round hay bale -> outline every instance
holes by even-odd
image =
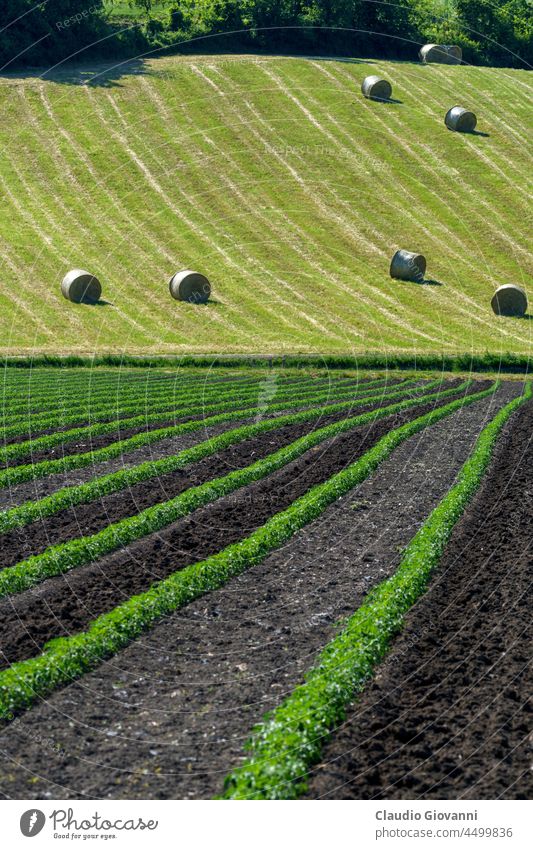
[[[491,300],[491,305],[493,310],[496,315],[509,316],[523,316],[526,312],[528,304],[525,291],[520,287],[514,284],[506,284],[499,287],[494,294]]]
[[[94,303],[99,301],[102,291],[102,287],[98,279],[93,275],[86,271],[79,269],[73,269],[66,274],[63,279],[61,285],[61,290],[64,297],[68,300],[75,303]]]
[[[467,133],[473,132],[477,124],[477,118],[475,114],[460,106],[454,106],[446,112],[445,123],[449,130]]]
[[[453,64],[451,65],[461,64],[462,60],[462,50],[459,46],[453,45],[425,44],[419,51],[419,58],[424,63],[430,63]]]
[[[426,260],[423,255],[401,249],[394,254],[391,262],[390,271],[390,275],[394,278],[408,281],[419,282],[423,282],[426,269]]]
[[[193,303],[207,303],[211,292],[211,287],[208,279],[203,274],[189,270],[184,270],[174,274],[169,283],[170,294],[177,300]]]
[[[366,76],[362,83],[361,89],[364,96],[370,99],[377,100],[389,100],[392,95],[392,86],[387,80],[383,79],[376,75]]]

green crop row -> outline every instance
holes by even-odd
[[[125,439],[119,440],[99,449],[69,455],[52,460],[15,466],[0,472],[0,488],[15,485],[19,483],[53,474],[87,466],[117,457],[123,454],[167,438],[195,431],[201,428],[255,416],[259,413],[257,405],[251,408],[238,410],[234,412],[226,412],[205,418],[143,432]],[[265,408],[265,412],[272,413],[292,406],[291,402],[285,401],[280,404],[271,405]],[[347,409],[355,398],[362,397],[362,392],[350,397],[350,401],[343,402]],[[332,413],[338,408],[333,403],[329,408]],[[425,387],[432,385],[439,381],[433,381]]]
[[[115,398],[97,406],[91,397],[90,402],[81,406],[71,404],[59,410],[49,410],[45,413],[31,414],[21,414],[4,419],[2,434],[5,439],[27,432],[33,432],[51,427],[58,428],[73,423],[86,424],[88,417],[92,423],[100,421],[119,418],[130,413],[138,413],[139,409],[173,409],[179,405],[204,404],[214,401],[220,403],[237,395],[251,397],[258,393],[261,386],[260,382],[237,381],[221,388],[217,386],[200,386],[186,392],[168,391],[172,388],[149,395],[145,393],[122,400]],[[344,380],[320,381],[311,378],[299,381],[283,380],[276,387],[277,392],[296,392],[299,388],[316,389],[331,387],[332,391],[334,386],[359,385],[358,379]]]
[[[196,381],[189,387],[178,387],[172,382],[165,383],[152,388],[149,392],[141,386],[122,401],[117,392],[112,395],[105,393],[92,394],[86,399],[74,400],[62,397],[55,407],[48,398],[45,402],[44,410],[31,411],[27,403],[11,406],[2,419],[5,426],[23,422],[33,423],[34,419],[42,419],[45,415],[54,422],[58,415],[62,412],[75,410],[77,415],[89,414],[93,416],[101,412],[114,411],[121,404],[131,408],[133,404],[148,404],[161,399],[173,404],[178,402],[207,397],[227,397],[238,388],[253,392],[260,384],[259,380],[249,379],[242,381],[224,383],[222,387],[216,382],[206,384]],[[18,408],[23,412],[17,413]]]
[[[4,533],[82,503],[87,503],[98,498],[124,489],[154,477],[176,471],[241,441],[271,430],[278,429],[284,426],[313,420],[337,410],[361,406],[384,399],[388,400],[406,395],[406,389],[402,388],[385,395],[381,392],[374,396],[359,399],[355,396],[348,402],[332,405],[321,406],[239,427],[204,441],[193,447],[159,460],[147,461],[134,467],[105,475],[83,484],[63,488],[48,496],[36,501],[30,501],[0,513],[0,534]],[[431,388],[432,384],[427,384],[426,389]]]
[[[220,588],[232,578],[261,561],[271,552],[287,542],[296,532],[315,519],[332,503],[368,477],[392,452],[405,439],[450,414],[493,393],[498,385],[498,381],[487,390],[455,400],[389,432],[358,460],[323,484],[316,486],[286,509],[277,514],[247,538],[202,561],[185,568],[154,585],[146,592],[133,597],[111,611],[96,618],[87,631],[74,636],[58,638],[49,642],[39,656],[16,663],[0,673],[0,718],[11,719],[15,712],[26,708],[58,687],[82,676],[106,657],[110,657],[161,619],[206,593]]]
[[[20,395],[15,399],[18,403],[3,404],[2,419],[7,423],[25,416],[57,410],[76,408],[91,410],[126,402],[132,398],[149,401],[151,397],[160,396],[167,397],[171,400],[183,397],[194,397],[200,394],[228,394],[236,388],[258,387],[264,382],[265,376],[241,374],[232,379],[223,381],[217,376],[178,381],[174,378],[147,382],[139,382],[132,387],[126,384],[120,384],[113,388],[102,387],[97,390],[74,394],[63,392],[52,402],[52,392],[43,392],[37,399],[34,392],[30,392],[27,397],[20,401]],[[331,378],[326,373],[315,379],[308,374],[301,377],[295,377],[290,374],[278,374],[276,378],[278,384],[296,385],[313,382],[325,383],[343,379],[339,377]],[[36,400],[44,404],[43,410],[31,410]],[[351,380],[357,383],[357,376],[352,376]],[[21,415],[15,415],[19,409]]]
[[[166,403],[161,409],[150,400],[147,405],[155,412],[141,414],[128,418],[117,418],[110,422],[89,424],[63,431],[58,431],[42,436],[36,436],[30,439],[0,448],[0,463],[22,458],[37,451],[41,451],[79,439],[88,439],[118,430],[140,427],[159,421],[167,421],[171,418],[198,415],[216,410],[233,409],[249,405],[252,396],[257,393],[256,387],[251,393],[245,392],[241,397],[234,388],[229,397],[236,400],[229,402],[226,396],[217,399],[217,403],[211,404],[195,398],[195,405],[191,407],[189,401],[186,406]],[[306,403],[307,397],[323,397],[326,391],[336,397],[343,396],[354,392],[354,387],[349,384],[344,384],[333,390],[328,386],[320,392],[315,386],[302,391],[299,386],[296,390],[277,392],[276,399],[294,400],[295,404]]]
[[[316,430],[243,469],[236,470],[226,475],[189,489],[174,498],[148,508],[135,515],[113,523],[95,534],[49,547],[44,551],[0,572],[0,597],[23,591],[45,579],[84,565],[158,531],[202,506],[253,482],[261,479],[288,464],[319,443],[343,432],[420,404],[429,402],[458,392],[457,387],[443,392],[406,400],[343,420]],[[214,438],[223,443],[223,436]]]
[[[252,755],[225,780],[224,799],[293,799],[306,790],[306,778],[311,765],[319,761],[323,744],[333,729],[344,720],[346,707],[362,689],[376,666],[386,654],[392,639],[402,628],[405,614],[425,590],[432,572],[438,563],[455,525],[478,488],[491,458],[494,444],[504,425],[517,407],[532,396],[531,383],[525,393],[507,404],[481,432],[471,455],[462,468],[456,483],[426,520],[406,549],[396,572],[370,592],[366,602],[351,616],[342,632],[330,642],[322,652],[316,666],[307,673],[304,683],[296,688],[277,709],[267,715],[262,723],[254,728],[249,746]]]
[[[9,392],[5,391],[0,394],[0,409],[2,413],[13,412],[18,409],[25,410],[32,409],[37,404],[43,404],[46,411],[50,405],[61,407],[63,401],[84,403],[108,395],[115,395],[153,391],[164,388],[174,390],[178,387],[185,390],[188,386],[194,386],[198,383],[198,379],[177,380],[175,376],[163,374],[158,377],[133,381],[117,379],[106,382],[96,382],[91,379],[78,385],[66,386],[57,381],[40,385],[32,383],[15,388]],[[206,377],[207,382],[211,383],[216,379]]]

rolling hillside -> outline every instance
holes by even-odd
[[[378,351],[429,352],[528,352],[532,349],[533,321],[494,317],[489,301],[496,286],[512,281],[527,288],[532,313],[530,200],[532,179],[530,148],[531,84],[526,72],[502,69],[428,66],[407,63],[268,57],[197,56],[165,58],[112,69],[89,68],[46,75],[0,76],[0,189],[4,198],[0,225],[0,346],[3,353],[120,351],[129,352],[339,352]],[[168,279],[175,270],[190,267],[205,272],[213,284],[213,300],[206,306],[179,304],[168,297]],[[88,268],[103,281],[105,304],[94,306],[68,304],[60,295],[61,276],[71,267]],[[390,257],[399,246],[426,254],[431,286],[390,280]],[[443,124],[444,111],[458,102],[478,113],[478,135],[450,133]],[[381,73],[393,82],[394,103],[371,103],[360,96],[360,82],[367,73]]]

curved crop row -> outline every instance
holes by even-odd
[[[105,658],[114,654],[153,625],[163,616],[171,613],[202,595],[223,586],[232,578],[261,561],[272,551],[282,545],[303,527],[315,519],[332,503],[368,477],[378,466],[405,439],[450,414],[493,393],[499,387],[497,382],[484,391],[457,399],[389,432],[357,461],[325,482],[313,488],[289,507],[274,516],[263,526],[245,539],[200,562],[187,567],[154,585],[146,592],[131,598],[110,612],[97,617],[88,630],[75,636],[58,638],[49,642],[40,656],[16,663],[0,673],[0,718],[11,719],[14,713],[27,707],[56,688],[81,676]]]
[[[21,387],[15,392],[8,395],[3,395],[1,399],[1,409],[4,414],[8,411],[14,414],[18,409],[24,413],[38,405],[43,405],[43,412],[52,409],[60,409],[65,402],[75,405],[98,401],[110,395],[115,396],[122,394],[153,392],[163,390],[174,390],[178,389],[186,391],[188,386],[195,387],[199,382],[191,380],[181,381],[177,386],[175,378],[169,375],[165,375],[158,378],[131,383],[127,381],[115,381],[95,386],[92,381],[82,386],[64,388],[58,383],[37,388],[33,385]],[[213,383],[212,379],[207,379],[208,384]],[[247,382],[253,378],[246,378]]]
[[[25,379],[11,382],[4,378],[1,384],[0,395],[2,399],[19,398],[21,392],[28,393],[33,397],[45,398],[54,393],[71,393],[75,395],[82,395],[87,392],[111,390],[115,391],[130,387],[149,386],[172,382],[181,386],[194,385],[200,377],[203,381],[223,383],[237,379],[259,379],[263,370],[249,368],[244,373],[242,369],[225,370],[221,373],[211,372],[207,369],[181,368],[177,360],[171,366],[167,363],[161,369],[157,368],[146,370],[130,369],[126,371],[115,367],[103,371],[97,368],[91,369],[89,360],[83,368],[61,372],[55,369],[45,372],[38,370],[29,370]],[[18,372],[21,378],[24,372]],[[286,373],[294,373],[290,369]]]
[[[348,418],[316,430],[251,465],[187,490],[176,497],[148,508],[135,515],[113,523],[97,533],[53,546],[0,572],[0,597],[25,590],[46,578],[60,574],[95,560],[165,527],[202,506],[266,476],[286,465],[316,445],[338,434],[395,413],[433,400],[437,401],[466,387],[466,383],[460,387],[400,402]],[[225,434],[214,438],[219,441],[219,446],[224,443]]]
[[[405,387],[393,392],[362,398],[357,404],[357,395],[348,403],[320,406],[239,427],[201,442],[197,445],[158,460],[146,461],[134,467],[105,475],[85,483],[63,488],[50,495],[38,500],[28,502],[0,513],[0,534],[7,532],[76,505],[88,502],[135,485],[143,481],[182,469],[191,464],[239,442],[257,435],[286,426],[316,419],[340,408],[354,408],[385,399],[389,400],[406,394]],[[432,386],[428,383],[426,389]]]
[[[8,381],[4,378],[0,386],[0,402],[3,406],[6,401],[17,400],[22,396],[36,398],[40,400],[56,395],[79,396],[91,391],[115,390],[123,387],[155,384],[176,379],[175,372],[171,374],[164,371],[145,374],[133,374],[115,370],[99,374],[96,369],[91,370],[86,367],[80,371],[73,371],[69,374],[61,373],[56,370],[50,373],[29,372],[22,380],[14,381]],[[187,375],[179,381],[186,382],[197,380],[197,376]]]
[[[237,385],[231,383],[221,388],[218,383],[195,383],[190,387],[176,387],[174,383],[169,382],[147,390],[141,387],[139,391],[127,394],[121,402],[118,392],[110,397],[109,393],[105,393],[104,398],[91,394],[88,398],[77,401],[73,399],[63,399],[55,406],[48,402],[43,410],[35,410],[36,416],[29,408],[28,403],[9,407],[9,415],[5,414],[3,420],[5,426],[29,422],[33,423],[36,418],[40,419],[47,417],[54,422],[62,411],[75,411],[78,416],[91,414],[91,416],[108,411],[113,412],[120,405],[133,407],[133,405],[141,403],[148,404],[159,400],[166,401],[170,404],[181,402],[186,402],[199,396],[209,398],[214,397],[229,398],[236,388],[252,392],[261,384],[257,378],[243,381],[239,381]],[[309,378],[300,382],[305,384],[313,379]],[[21,408],[22,412],[16,414],[14,410]]]
[[[139,409],[166,410],[171,411],[180,406],[188,406],[192,403],[205,405],[214,401],[221,403],[226,399],[232,399],[238,393],[240,397],[253,397],[262,385],[258,382],[250,384],[238,382],[221,391],[216,387],[211,387],[206,391],[203,386],[185,394],[174,391],[150,395],[144,394],[128,398],[124,400],[114,399],[100,406],[95,406],[92,401],[73,412],[75,405],[71,405],[61,411],[50,411],[45,414],[18,416],[5,422],[2,433],[5,439],[29,432],[36,432],[52,427],[56,429],[74,423],[84,426],[88,417],[92,424],[102,421],[114,420],[132,414],[138,413]],[[295,393],[300,388],[317,391],[338,385],[345,386],[350,385],[359,386],[358,380],[319,381],[311,379],[300,381],[285,381],[277,388],[278,392]],[[376,378],[375,382],[387,378]]]
[[[233,412],[225,412],[204,418],[143,432],[101,448],[82,453],[77,453],[56,459],[16,466],[0,472],[0,488],[14,485],[26,481],[47,476],[56,473],[84,467],[120,456],[125,453],[167,438],[194,431],[198,429],[232,421],[256,416],[258,412],[257,405],[247,409],[239,409]],[[294,405],[286,401],[265,407],[265,412],[271,413],[290,408]],[[334,412],[338,409],[348,409],[356,397],[350,394],[350,400],[343,402],[342,406],[332,404],[328,406],[328,412]],[[434,381],[424,387],[435,385],[439,381]]]
[[[126,386],[120,386],[112,391],[102,389],[96,393],[90,392],[87,397],[61,395],[56,404],[51,403],[50,398],[44,398],[45,408],[32,411],[31,404],[34,400],[32,394],[27,400],[3,409],[2,420],[6,426],[28,420],[28,415],[34,420],[54,413],[58,414],[64,411],[76,410],[77,415],[88,413],[94,414],[108,410],[114,411],[119,404],[127,404],[134,401],[150,403],[152,399],[168,398],[170,402],[198,397],[230,397],[232,392],[238,389],[253,391],[264,381],[264,377],[246,377],[233,381],[221,381],[215,378],[176,384],[175,380],[158,381],[155,385],[136,386],[133,390]],[[289,376],[281,376],[279,383],[290,386],[304,385],[309,383],[324,384],[334,382],[328,378],[315,378],[308,376],[295,379]],[[351,377],[352,382],[358,382],[357,377]]]
[[[248,405],[256,390],[252,393],[245,393],[241,396],[235,389],[229,397],[235,400],[218,400],[213,405],[197,399],[194,406],[165,405],[161,410],[151,400],[147,402],[155,412],[139,414],[130,418],[118,418],[106,423],[93,423],[79,427],[35,437],[0,448],[0,462],[22,458],[36,451],[42,451],[52,447],[82,438],[88,439],[121,429],[134,428],[160,421],[167,421],[171,418],[193,416],[217,410],[232,409]],[[295,404],[306,403],[308,396],[312,399],[323,397],[325,391],[335,397],[340,397],[354,392],[354,387],[349,384],[333,389],[328,386],[320,392],[314,387],[301,391],[299,386],[296,390],[277,393],[276,400],[294,400]]]
[[[335,727],[344,720],[346,707],[363,687],[377,665],[384,657],[392,639],[401,629],[405,614],[426,589],[431,573],[438,563],[455,525],[478,488],[491,458],[493,447],[504,425],[519,405],[532,398],[532,387],[528,384],[525,394],[506,405],[482,431],[470,456],[460,471],[457,482],[432,512],[406,548],[397,571],[370,592],[366,602],[351,616],[342,632],[330,642],[322,652],[317,665],[306,675],[306,680],[253,731],[250,745],[251,757],[226,778],[224,799],[293,799],[306,790],[306,777],[310,766],[319,760],[323,743]]]

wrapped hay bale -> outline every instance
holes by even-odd
[[[494,294],[491,300],[491,305],[493,310],[496,315],[509,316],[523,316],[526,312],[528,304],[525,291],[520,287],[514,284],[506,284],[499,287]]]
[[[459,46],[453,45],[425,44],[419,51],[419,58],[424,63],[435,63],[456,65],[462,63],[462,50]]]
[[[454,106],[446,112],[445,123],[448,129],[459,132],[470,133],[475,129],[477,122],[477,118],[475,114],[460,106]]]
[[[102,292],[102,288],[98,279],[93,275],[86,271],[79,269],[73,269],[66,274],[61,284],[61,290],[64,297],[68,300],[75,303],[96,303],[100,298]]]
[[[426,269],[426,260],[423,255],[401,249],[394,254],[391,262],[390,271],[390,276],[394,278],[408,281],[419,282],[423,282]]]
[[[362,83],[361,89],[364,96],[370,99],[377,100],[389,100],[392,95],[392,86],[387,80],[383,79],[376,75],[366,76]]]
[[[208,279],[203,274],[189,270],[184,270],[174,274],[169,283],[170,294],[177,300],[193,303],[207,303],[211,292],[211,287]]]

